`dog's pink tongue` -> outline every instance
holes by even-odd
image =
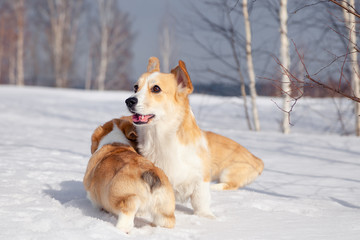
[[[132,117],[133,122],[137,123],[141,122],[142,123],[147,123],[149,119],[150,119],[152,115],[146,115],[134,114]]]

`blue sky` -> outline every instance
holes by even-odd
[[[120,5],[124,11],[127,11],[130,15],[133,24],[132,27],[133,31],[136,35],[135,41],[133,45],[133,70],[131,75],[134,80],[142,74],[146,70],[147,62],[150,56],[158,56],[159,42],[158,36],[160,24],[163,17],[165,13],[167,6],[172,1],[164,0],[153,0],[149,1],[139,0],[132,0],[130,1],[120,1]],[[180,8],[182,4],[178,4]]]
[[[118,1],[124,12],[129,12],[132,23],[132,29],[136,36],[132,47],[133,59],[131,74],[131,80],[135,81],[146,69],[148,59],[151,55],[159,57],[159,31],[162,20],[167,12],[176,18],[182,30],[177,32],[178,58],[185,61],[193,81],[218,81],[213,77],[209,77],[205,70],[215,66],[219,71],[228,71],[203,52],[183,27],[193,28],[194,33],[205,43],[221,48],[225,54],[227,47],[219,37],[207,35],[198,25],[198,18],[191,8],[191,4],[196,4],[205,15],[215,19],[221,19],[220,13],[205,8],[197,1],[181,0],[183,1],[159,0],[146,1],[142,0],[133,0],[129,1]],[[324,4],[294,12],[302,3],[294,0],[290,0],[288,5],[289,17],[289,38],[295,41],[299,48],[305,52],[305,58],[309,59],[326,57],[330,60],[331,56],[327,50],[333,51],[337,46],[338,38],[332,39],[324,38],[321,42],[317,42],[320,35],[327,26],[326,17],[328,11],[324,8]],[[262,1],[249,1],[250,9],[250,17],[253,39],[253,56],[257,81],[261,81],[262,77],[273,77],[269,74],[276,74],[277,68],[274,57],[278,56],[279,48],[279,26],[275,17]],[[317,62],[308,63],[309,69],[315,71],[326,64]],[[299,61],[295,54],[293,45],[291,45],[292,59],[292,64],[295,68]],[[236,18],[237,27],[242,34],[243,28],[242,15]],[[242,70],[246,72],[246,61],[242,59]],[[315,27],[314,22],[319,25]]]

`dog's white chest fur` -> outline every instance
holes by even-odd
[[[137,129],[142,131],[139,135],[139,149],[142,155],[147,158],[164,171],[173,187],[177,200],[184,201],[188,199],[193,192],[196,185],[199,181],[202,181],[202,160],[197,154],[200,147],[206,147],[206,141],[204,137],[198,144],[185,145],[179,142],[175,132],[171,131],[163,131],[160,129],[150,125],[149,127]]]

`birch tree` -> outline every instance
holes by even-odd
[[[355,15],[348,12],[346,9],[349,5],[355,11],[355,1],[353,0],[342,1],[342,5],[344,6],[343,11],[344,16],[345,24],[348,30],[349,46],[348,50],[350,59],[350,75],[352,88],[354,92],[354,96],[360,98],[360,74],[358,61],[358,57],[356,29],[356,22]],[[360,136],[360,102],[354,102],[355,114],[355,126],[356,136]]]
[[[24,0],[15,0],[13,1],[2,1],[0,4],[0,50],[0,78],[7,78],[7,81],[9,84],[22,86],[24,83],[24,37],[25,11]]]
[[[41,1],[38,2],[38,9],[47,32],[48,48],[51,58],[55,80],[55,87],[69,87],[69,73],[71,69],[74,58],[75,47],[77,42],[78,30],[82,7],[82,1],[80,0],[75,1],[55,0],[48,0],[46,5]]]
[[[241,85],[241,94],[243,98],[245,115],[249,129],[252,130],[252,126],[250,118],[248,111],[247,97],[245,85],[245,81],[243,76],[240,63],[240,59],[237,51],[236,44],[236,34],[232,20],[230,15],[230,11],[226,11],[226,15],[230,25],[230,30],[228,38],[231,48],[232,56],[234,60],[236,69]]]
[[[4,24],[4,19],[3,14],[2,16],[0,12],[0,84],[2,81],[2,67],[4,52],[4,40],[5,36],[4,36],[5,31],[4,27],[5,23]]]
[[[313,4],[305,4],[293,12],[295,12],[310,7],[311,8],[318,4],[329,4],[325,17],[329,17],[328,22],[333,23],[329,28],[328,24],[320,26],[331,30],[332,35],[337,36],[338,40],[331,43],[336,43],[335,47],[340,47],[343,54],[333,53],[333,49],[329,48],[329,42],[326,46],[328,51],[332,54],[332,58],[323,66],[317,71],[313,72],[308,69],[307,63],[311,58],[306,61],[301,49],[297,48],[296,41],[293,41],[294,50],[298,58],[305,76],[301,77],[291,71],[290,68],[278,59],[276,61],[282,70],[292,88],[298,91],[300,95],[296,96],[292,93],[287,92],[284,86],[281,90],[290,97],[294,103],[291,108],[295,105],[298,100],[304,96],[304,87],[327,92],[325,96],[339,97],[343,97],[353,101],[354,105],[356,121],[356,130],[355,134],[359,135],[359,114],[360,97],[358,81],[359,81],[359,66],[357,56],[359,49],[356,37],[356,20],[360,19],[360,15],[355,9],[355,1],[351,0],[345,1],[328,0],[328,2],[319,1]],[[332,74],[338,74],[339,78],[336,83],[327,77],[330,75],[319,75],[324,72]],[[282,109],[288,117],[291,111]],[[342,126],[344,126],[342,116],[339,116]],[[349,69],[346,69],[346,62],[350,63]],[[322,45],[316,42],[316,46],[320,48]],[[344,15],[344,21],[340,18],[341,14]],[[321,12],[315,10],[315,12],[321,14]],[[349,78],[346,77],[349,73]],[[348,132],[343,133],[348,134]]]
[[[12,85],[16,85],[16,62],[17,50],[16,46],[17,40],[17,21],[16,17],[14,13],[13,2],[5,1],[5,4],[2,5],[1,13],[0,17],[1,17],[1,28],[2,37],[1,35],[2,45],[2,54],[4,67],[2,67],[4,77],[6,76],[8,83]]]
[[[207,5],[217,10],[220,16],[217,21],[213,16],[206,15],[202,12],[194,7],[194,10],[200,21],[204,26],[198,26],[197,32],[200,29],[205,29],[219,38],[219,35],[224,41],[221,43],[225,45],[219,48],[218,48],[205,44],[206,41],[199,40],[193,32],[193,38],[200,47],[209,54],[212,59],[217,61],[219,66],[220,65],[229,71],[220,70],[213,67],[209,67],[205,70],[215,75],[219,79],[232,81],[240,84],[240,93],[243,101],[244,111],[246,122],[249,129],[253,130],[253,123],[250,116],[249,111],[245,79],[241,64],[243,59],[242,54],[247,52],[251,53],[251,36],[247,35],[250,45],[244,44],[243,37],[241,36],[239,26],[236,25],[239,15],[244,14],[244,10],[239,9],[238,1],[235,3],[225,0],[220,1],[212,1],[206,2]],[[253,101],[253,114],[254,120],[257,119],[256,101]],[[247,55],[248,62],[248,66],[252,67],[252,60],[250,55]],[[255,76],[254,71],[247,74],[254,80],[255,80]],[[261,128],[259,122],[254,124],[256,130]],[[244,24],[250,29],[249,22]],[[253,89],[250,94],[256,93]],[[254,87],[254,81],[250,84]],[[256,99],[256,95],[253,95],[254,99]],[[248,19],[248,12],[246,10],[247,17]],[[255,69],[252,68],[250,71]]]
[[[254,122],[254,126],[256,131],[260,131],[260,124],[257,107],[256,100],[257,97],[255,81],[255,73],[253,65],[252,51],[251,46],[251,39],[252,41],[250,22],[249,18],[247,0],[243,0],[243,4],[242,5],[244,21],[245,26],[246,48],[246,54],[248,70],[248,74],[250,83],[249,85],[251,98],[252,106],[252,110]]]
[[[52,55],[52,59],[54,67],[55,81],[55,87],[64,87],[66,79],[62,76],[63,72],[62,65],[62,60],[61,62],[63,51],[63,40],[65,28],[65,21],[67,16],[66,11],[66,1],[58,1],[48,0],[49,11],[49,15],[51,27],[51,35],[50,37],[51,45],[53,48]]]
[[[170,72],[170,63],[172,55],[172,49],[174,46],[172,45],[173,41],[173,37],[171,33],[170,34],[170,29],[168,24],[164,24],[162,29],[160,33],[160,53],[162,65],[161,65],[163,73],[164,72]]]
[[[16,63],[16,84],[20,86],[24,85],[24,36],[25,14],[25,0],[16,0],[12,2],[14,9],[17,21],[17,41],[16,48],[17,46]]]
[[[108,48],[109,30],[107,26],[108,18],[107,13],[109,13],[113,4],[113,0],[98,0],[99,16],[101,33],[100,50],[100,62],[99,69],[97,77],[98,90],[104,90],[105,88],[105,81],[108,62]]]
[[[98,62],[93,61],[95,66],[98,66],[96,81],[98,90],[105,90],[107,87],[107,83],[118,86],[122,84],[124,85],[124,82],[119,79],[127,80],[126,74],[127,74],[130,55],[130,45],[133,39],[133,35],[129,31],[130,22],[127,14],[124,13],[119,9],[118,2],[113,0],[98,0],[99,22],[99,28],[98,35],[93,38],[97,46],[100,46],[100,50],[98,54]],[[113,70],[113,79],[108,79],[110,67],[112,66]],[[126,85],[130,85],[127,82]]]
[[[86,70],[85,87],[86,90],[90,90],[91,88],[92,83],[93,65],[93,51],[91,46],[89,51],[87,63]]]
[[[280,61],[284,69],[290,69],[290,60],[289,45],[287,25],[288,18],[287,5],[287,0],[280,0],[279,16],[280,24]],[[282,131],[286,134],[290,133],[290,124],[291,96],[291,92],[290,81],[287,74],[283,73],[281,81],[283,86],[281,86],[283,93],[283,106],[282,111],[283,109]]]
[[[169,73],[171,69],[171,67],[176,60],[175,57],[177,51],[177,47],[174,29],[175,28],[175,24],[172,18],[168,13],[170,9],[167,9],[166,13],[164,16],[160,25],[159,42],[160,49],[159,49],[161,60],[161,67],[163,72]]]
[[[15,53],[14,55],[9,55],[8,58],[8,73],[9,83],[12,85],[16,85],[16,57]],[[9,47],[9,52],[14,52],[14,54],[16,50],[15,45],[11,44]]]

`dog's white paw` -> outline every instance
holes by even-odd
[[[216,191],[220,191],[224,190],[227,185],[226,183],[218,183],[216,184],[212,184],[210,187],[210,189]]]
[[[207,218],[211,219],[215,219],[216,217],[210,210],[208,211],[195,211],[194,214],[198,216]]]

